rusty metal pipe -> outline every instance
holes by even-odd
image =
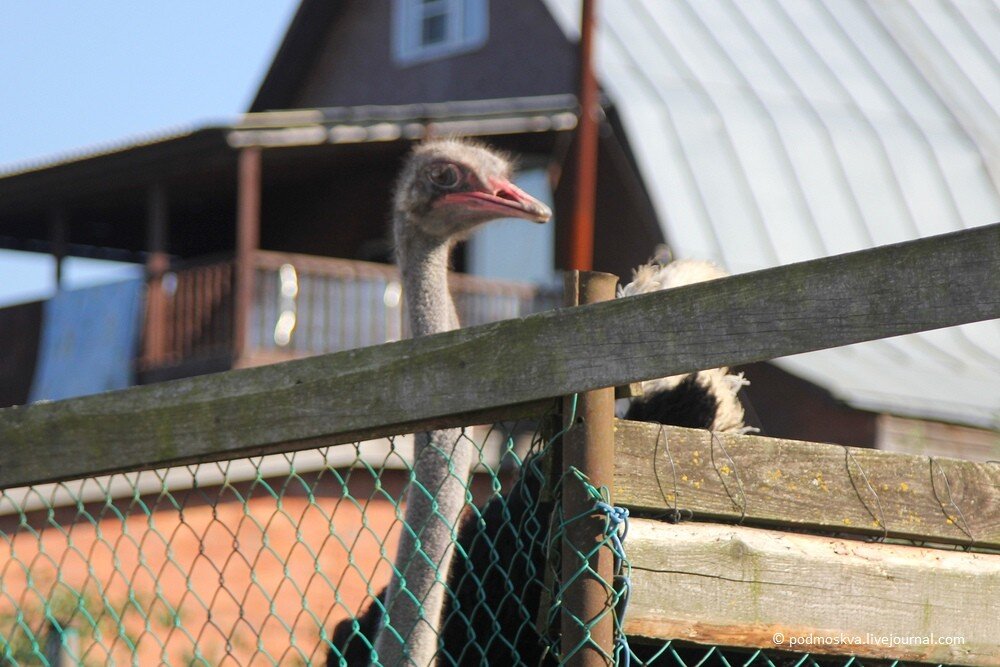
[[[587,559],[586,555],[603,539],[606,518],[600,512],[593,512],[594,501],[570,470],[573,466],[586,475],[591,485],[613,490],[614,434],[613,428],[615,389],[611,387],[578,395],[574,416],[571,397],[565,399],[563,447],[562,451],[563,481],[562,507],[564,520],[568,521],[562,547],[562,582],[570,582],[564,596],[561,623],[561,645],[566,664],[572,667],[603,667],[612,664],[614,644],[613,595],[614,558],[610,549],[602,548]],[[605,273],[573,271],[567,275],[567,305],[584,305],[614,299],[618,277]],[[586,518],[569,521],[582,515]]]
[[[575,175],[573,212],[569,234],[569,269],[589,271],[593,268],[598,146],[598,126],[599,104],[597,83],[593,68],[594,35],[596,0],[583,0],[579,49],[579,85],[578,101],[580,106],[575,155]]]

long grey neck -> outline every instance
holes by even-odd
[[[434,664],[438,649],[447,576],[454,551],[453,535],[457,531],[466,496],[468,472],[473,458],[473,450],[458,428],[416,434],[414,441],[413,481],[407,491],[404,521],[408,529],[401,532],[394,566],[396,571],[386,591],[384,624],[376,639],[376,649],[380,664],[407,667],[427,667]],[[415,338],[458,328],[458,320],[448,286],[448,258],[452,242],[423,235],[416,226],[396,220],[397,261],[401,271],[411,330]]]
[[[402,276],[411,332],[414,337],[429,335],[458,328],[458,319],[448,285],[448,261],[452,243],[447,239],[437,239],[418,232],[403,235],[398,232],[399,226],[397,222],[397,260]]]

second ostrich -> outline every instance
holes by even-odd
[[[475,143],[453,140],[437,140],[417,146],[405,164],[396,187],[393,215],[394,237],[412,335],[416,337],[457,329],[459,320],[448,287],[448,259],[453,246],[481,224],[498,218],[518,218],[541,223],[552,217],[549,208],[511,183],[511,165],[508,159]],[[405,517],[393,575],[385,596],[385,620],[378,632],[375,648],[380,662],[386,665],[413,665],[423,667],[432,663],[438,647],[438,632],[444,600],[446,574],[450,571],[456,528],[466,501],[466,486],[473,455],[470,442],[464,441],[458,428],[416,435],[413,480],[407,492]]]

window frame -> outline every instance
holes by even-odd
[[[476,50],[487,42],[489,31],[489,0],[393,0],[392,55],[397,63],[406,66],[422,63]],[[446,24],[444,40],[429,44],[423,43],[423,28],[425,19],[443,12]]]

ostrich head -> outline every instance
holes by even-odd
[[[398,181],[394,201],[397,245],[407,236],[417,234],[439,241],[462,239],[480,224],[498,218],[519,218],[541,223],[552,217],[550,208],[511,183],[512,164],[506,157],[483,146],[469,142],[450,139],[432,141],[419,145],[407,160]]]

